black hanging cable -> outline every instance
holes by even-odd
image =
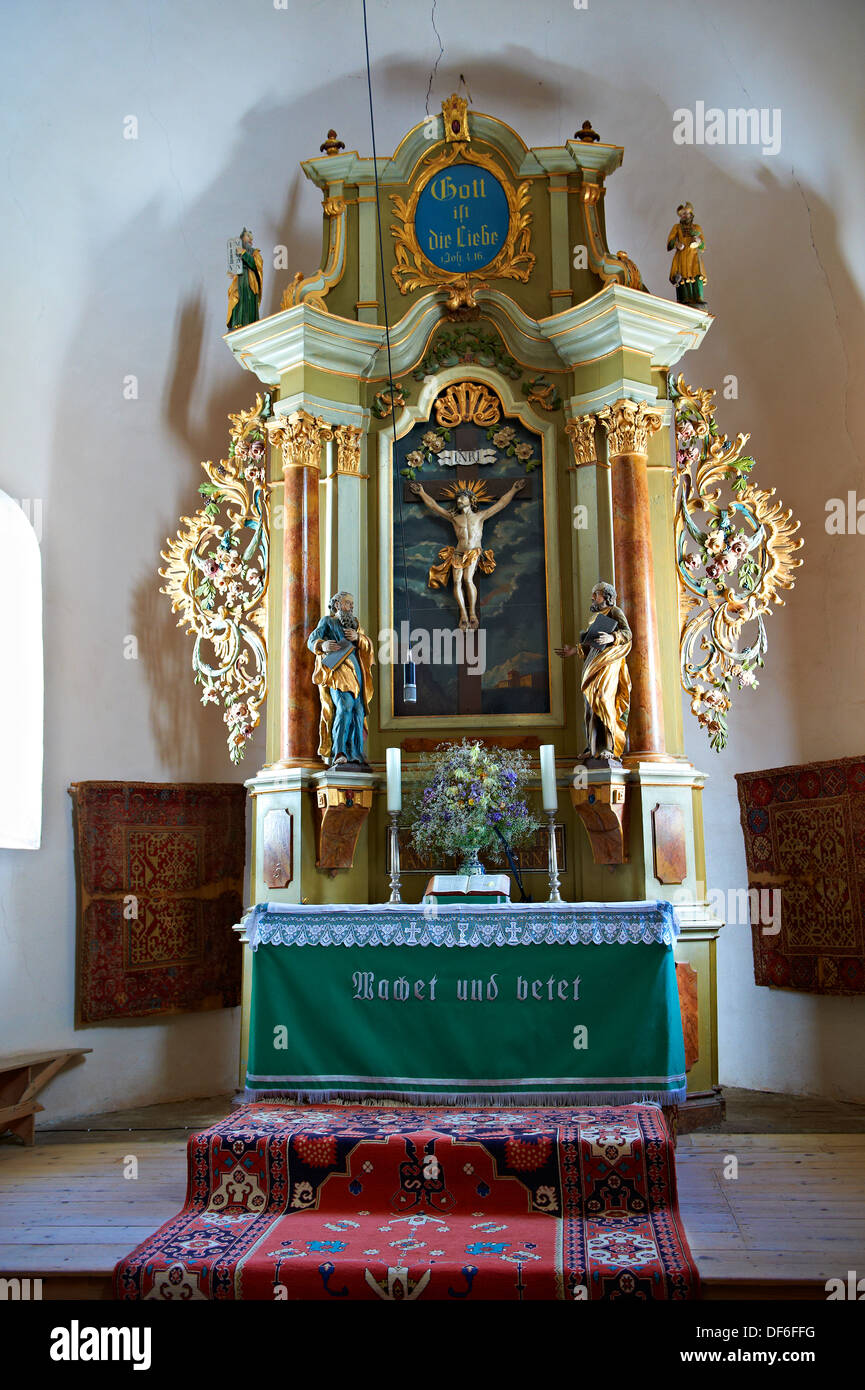
[[[397,449],[395,407],[395,386],[393,380],[382,227],[375,133],[368,35],[366,0],[362,0],[364,34],[372,151],[374,171],[380,268],[383,302],[388,373],[388,384],[390,392],[393,466],[397,467]],[[402,491],[399,481],[401,475],[397,473],[397,493],[405,602],[409,633],[409,646],[403,672],[404,701],[410,703],[416,702],[415,665],[411,653],[411,605],[407,574],[406,548]]]

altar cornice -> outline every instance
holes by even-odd
[[[593,182],[610,174],[621,165],[624,153],[622,146],[568,140],[563,146],[527,147],[517,133],[505,122],[486,114],[468,110],[468,124],[471,138],[493,146],[504,156],[515,178],[542,177],[549,173],[587,174]],[[327,190],[335,183],[374,184],[377,171],[379,185],[394,186],[408,184],[418,163],[435,146],[445,141],[443,116],[439,114],[423,119],[407,133],[392,156],[381,156],[375,161],[370,156],[361,156],[356,150],[317,156],[301,163],[305,175],[322,190]]]
[[[656,297],[645,292],[616,284],[609,284],[594,297],[538,322],[538,328],[551,343],[560,359],[569,366],[595,361],[619,349],[641,352],[650,357],[652,368],[668,369],[688,351],[699,347],[713,320],[713,316],[706,311]]]
[[[476,291],[476,298],[483,314],[499,328],[508,350],[523,366],[544,371],[562,371],[598,360],[623,349],[648,355],[654,369],[668,369],[688,351],[699,347],[713,320],[708,312],[612,283],[590,299],[544,319],[533,320],[507,295],[495,289]],[[284,373],[302,365],[370,381],[387,380],[387,350],[384,325],[343,318],[302,303],[223,336],[239,363],[269,385],[277,385]],[[423,357],[436,326],[447,318],[444,291],[419,297],[390,331],[391,366],[395,378],[413,367]]]

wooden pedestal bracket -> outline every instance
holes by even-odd
[[[352,869],[356,847],[361,829],[370,812],[373,794],[371,789],[328,785],[315,790],[316,804],[317,868],[327,872],[333,877],[338,869]]]
[[[614,781],[596,781],[583,788],[570,787],[570,794],[573,805],[585,828],[590,842],[594,863],[599,864],[621,864],[628,861],[629,791],[627,784]]]

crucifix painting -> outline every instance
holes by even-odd
[[[396,441],[393,470],[394,508],[392,564],[393,623],[398,633],[405,622],[418,637],[411,648],[414,659],[429,646],[432,656],[417,663],[417,704],[404,707],[399,682],[393,684],[394,712],[408,716],[531,716],[550,712],[550,691],[543,467],[543,447],[538,433],[516,416],[506,416],[499,398],[478,384],[458,384],[445,388],[433,403],[431,415]]]
[[[446,509],[417,482],[410,483],[410,491],[419,497],[428,510],[453,526],[457,543],[439,550],[439,563],[430,567],[428,581],[430,588],[445,587],[450,575],[460,615],[458,627],[462,630],[478,628],[476,574],[478,567],[484,574],[492,574],[496,564],[492,548],[483,549],[484,523],[507,507],[517,493],[526,487],[527,480],[519,477],[494,503],[483,481],[457,479],[455,483],[440,488],[441,498],[453,498],[453,505]],[[493,504],[481,510],[480,505],[484,500]]]

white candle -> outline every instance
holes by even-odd
[[[390,813],[399,813],[402,808],[401,769],[401,749],[392,747],[386,750],[387,800],[387,808]]]
[[[557,795],[554,745],[541,745],[540,750],[540,759],[542,786],[542,799],[543,807],[546,812],[553,812],[557,810]]]

